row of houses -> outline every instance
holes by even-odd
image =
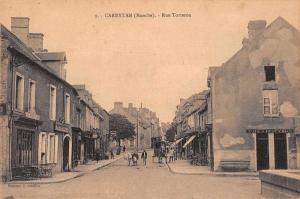
[[[228,60],[220,66],[209,67],[207,82],[209,89],[181,101],[177,108],[176,114],[172,124],[177,127],[176,138],[176,144],[179,152],[185,151],[185,157],[198,160],[202,165],[206,165],[215,171],[239,171],[246,170],[254,171],[266,169],[300,169],[300,45],[300,34],[298,30],[281,17],[279,17],[267,26],[265,20],[257,20],[248,22],[248,38],[243,39],[241,49]]]
[[[119,114],[125,116],[133,125],[134,123],[136,135],[132,138],[126,140],[122,140],[121,144],[128,148],[132,148],[147,149],[151,148],[153,143],[155,139],[162,139],[162,135],[161,130],[159,118],[157,117],[156,113],[145,107],[139,107],[141,108],[134,107],[132,103],[128,103],[128,107],[124,107],[122,102],[114,102],[114,108],[108,113],[113,114]]]
[[[73,170],[78,164],[83,164],[95,158],[95,154],[97,150],[104,156],[107,149],[109,138],[109,113],[93,100],[92,95],[83,85],[72,85],[66,81],[66,72],[65,65],[67,61],[65,52],[48,52],[43,46],[43,33],[29,33],[29,18],[19,17],[12,17],[11,22],[11,31],[1,24],[0,29],[0,53],[1,57],[0,64],[0,80],[1,84],[0,91],[0,142],[1,154],[0,173],[3,181],[32,176],[38,168],[50,168],[54,173]]]

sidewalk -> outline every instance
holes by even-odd
[[[170,171],[175,174],[190,175],[206,175],[219,176],[238,177],[258,177],[258,172],[214,172],[209,170],[211,169],[207,166],[201,166],[191,165],[189,160],[176,160],[176,162],[170,163],[167,164],[169,168]]]
[[[122,154],[115,156],[115,158],[113,159],[106,160],[102,160],[97,163],[96,161],[92,161],[87,164],[83,165],[78,165],[73,171],[69,172],[63,172],[54,174],[52,177],[48,178],[41,178],[33,180],[23,181],[12,181],[5,183],[9,185],[18,184],[47,184],[64,182],[84,175],[90,172],[97,170],[106,166],[124,157],[124,153],[120,153]]]

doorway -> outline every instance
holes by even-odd
[[[274,144],[275,150],[274,148],[275,156],[275,169],[287,169],[287,149],[286,134],[282,133],[275,133],[274,136]]]
[[[70,170],[69,159],[69,145],[70,139],[67,137],[65,137],[63,144],[63,169],[64,171],[68,171]]]
[[[257,133],[256,136],[256,140],[257,162],[257,170],[260,170],[269,169],[269,155],[268,134],[266,133]]]

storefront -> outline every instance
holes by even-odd
[[[80,165],[81,155],[81,129],[77,127],[72,127],[72,168],[76,167],[79,163]]]
[[[38,164],[38,136],[39,130],[38,128],[41,123],[40,121],[24,117],[25,116],[15,116],[13,122],[12,136],[11,155],[11,159],[12,179],[17,179],[35,177],[35,169]]]
[[[296,137],[294,133],[294,128],[288,128],[284,129],[284,128],[273,129],[269,128],[264,129],[256,128],[250,128],[252,129],[247,129],[247,133],[251,133],[253,135],[255,143],[255,151],[254,151],[256,159],[253,161],[256,161],[256,170],[275,169],[285,169],[292,168],[296,167]]]

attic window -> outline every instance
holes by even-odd
[[[275,66],[264,66],[265,74],[267,83],[269,81],[275,81]]]

